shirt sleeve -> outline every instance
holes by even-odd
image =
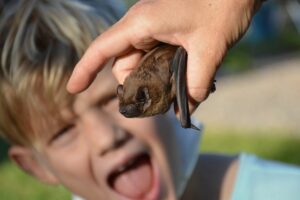
[[[281,163],[273,161],[269,161],[261,159],[253,155],[242,153],[239,158],[239,168],[237,174],[236,183],[232,195],[232,200],[300,200],[300,168],[296,166]]]

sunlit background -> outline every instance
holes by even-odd
[[[228,54],[217,76],[217,91],[211,95],[207,101],[201,104],[194,116],[204,122],[205,128],[202,142],[200,152],[217,152],[234,154],[240,152],[247,152],[254,153],[264,158],[300,165],[300,35],[300,4],[295,0],[269,0],[255,18],[245,37]],[[6,156],[8,145],[0,140],[0,200],[14,200],[18,199],[25,200],[61,200],[70,198],[70,194],[62,187],[56,187],[43,185],[19,170],[10,162]],[[131,6],[135,1],[128,0],[126,5]]]

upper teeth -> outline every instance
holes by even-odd
[[[123,172],[130,167],[137,161],[137,157],[136,157],[132,159],[128,161],[128,162],[116,169],[116,173],[122,173]]]

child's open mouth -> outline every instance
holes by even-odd
[[[124,164],[115,170],[109,175],[108,180],[109,184],[116,192],[124,197],[131,199],[146,199],[148,200],[157,199],[159,194],[159,184],[157,171],[151,161],[150,157],[147,153],[143,153],[134,157],[130,159]]]

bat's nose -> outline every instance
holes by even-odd
[[[131,117],[137,117],[139,114],[137,106],[134,104],[129,104],[131,105],[121,106],[120,105],[119,112],[126,117],[130,118]]]
[[[125,110],[127,110],[125,106],[123,106],[119,108],[119,112],[124,115],[124,113],[125,115],[127,111]]]

